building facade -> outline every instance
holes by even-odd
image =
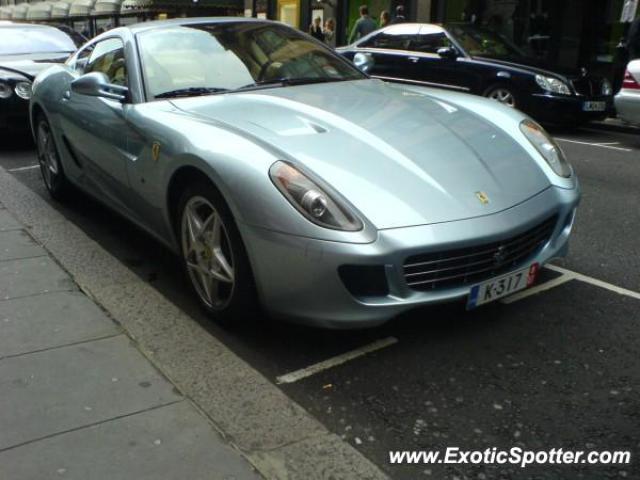
[[[378,21],[381,11],[387,10],[393,16],[397,6],[403,5],[407,21],[444,23],[451,22],[468,22],[497,31],[521,48],[547,64],[569,67],[583,67],[612,77],[616,69],[620,40],[625,37],[630,21],[640,15],[639,0],[53,0],[0,0],[0,20],[64,23],[90,36],[114,26],[147,20],[189,16],[253,16],[281,21],[307,32],[313,19],[320,17],[323,23],[331,17],[336,22],[336,45],[344,45],[359,15],[358,10],[361,5],[367,5],[371,16]]]

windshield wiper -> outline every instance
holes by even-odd
[[[274,86],[290,86],[320,83],[336,82],[350,80],[346,78],[316,77],[304,77],[294,78],[285,77],[269,80],[260,80],[250,84],[245,85],[235,90],[250,90],[256,88]]]
[[[219,93],[224,92],[229,90],[225,88],[209,87],[188,87],[190,88],[185,88],[164,92],[154,96],[156,98],[188,97],[193,96],[205,95]]]

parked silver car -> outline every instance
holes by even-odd
[[[628,123],[640,126],[640,59],[629,62],[624,78],[622,88],[615,97],[615,104],[618,117]]]
[[[116,28],[92,40],[68,61],[39,75],[34,83],[31,114],[44,180],[53,197],[60,198],[71,183],[130,219],[181,255],[189,278],[202,305],[221,321],[237,320],[259,301],[271,314],[323,326],[342,328],[379,324],[412,307],[465,298],[471,308],[527,287],[541,265],[565,253],[579,198],[578,181],[559,147],[538,125],[523,114],[481,97],[414,86],[403,86],[372,79],[319,42],[280,23],[228,17],[224,19],[180,19]]]

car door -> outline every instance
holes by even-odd
[[[374,57],[374,65],[369,72],[373,77],[394,81],[406,81],[415,78],[414,66],[415,60],[410,53],[410,47],[421,27],[415,24],[399,24],[384,29],[358,45],[358,51],[369,53]]]
[[[436,87],[462,91],[469,91],[467,67],[458,62],[459,56],[454,55],[448,56],[441,56],[437,51],[443,48],[449,48],[455,52],[459,52],[441,27],[433,25],[423,25],[411,45],[411,50],[415,53],[414,79]]]
[[[72,151],[83,170],[83,184],[102,200],[121,210],[126,210],[125,200],[128,187],[128,180],[126,168],[127,148],[127,127],[126,114],[127,106],[118,100],[80,94],[70,89],[64,93],[66,117],[64,121],[67,140]],[[128,86],[127,67],[123,40],[118,37],[111,37],[95,43],[88,54],[83,57],[79,56],[75,67],[78,74],[97,72],[104,73],[112,85]]]

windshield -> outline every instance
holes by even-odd
[[[147,94],[150,98],[164,98],[172,96],[190,96],[266,86],[279,86],[330,81],[352,80],[366,78],[360,71],[328,49],[294,30],[279,24],[244,22],[189,25],[143,31],[137,36]]]
[[[32,28],[27,27],[23,28],[10,27],[6,28],[0,28],[0,55],[20,55],[38,53],[67,53],[75,51],[77,46],[73,39],[67,34],[56,28],[46,28],[42,27]]]
[[[511,59],[526,57],[526,53],[500,35],[489,30],[478,28],[470,25],[456,24],[446,25],[446,29],[470,56],[479,56],[500,59]]]

